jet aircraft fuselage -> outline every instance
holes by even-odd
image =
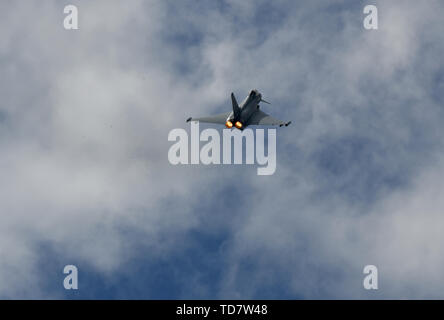
[[[255,89],[250,91],[250,92],[243,102],[239,106],[233,93],[231,93],[232,107],[232,111],[230,112],[205,117],[195,118],[189,117],[186,122],[193,121],[197,121],[209,123],[225,124],[226,128],[232,128],[234,127],[240,130],[244,130],[248,125],[265,125],[288,126],[292,121],[285,122],[274,118],[260,110],[259,102],[263,102],[268,104],[270,103],[262,99],[262,94]]]
[[[262,100],[262,95],[256,90],[251,90],[249,94],[241,104],[242,105],[238,106],[235,99],[232,93],[233,110],[230,114],[225,125],[230,129],[233,125],[237,128],[243,130],[247,125],[248,121],[251,117],[259,108],[259,104]]]

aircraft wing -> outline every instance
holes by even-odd
[[[283,125],[288,126],[291,122],[292,121],[286,122],[282,121],[274,118],[266,113],[260,110],[257,110],[251,117],[248,122],[248,125],[261,125],[278,126],[276,125],[283,126]]]
[[[194,118],[190,117],[192,118],[187,119],[187,122],[192,121],[196,121],[208,123],[225,124],[228,117],[231,113],[232,112],[228,112],[224,113],[211,116],[206,117]]]

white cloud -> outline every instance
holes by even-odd
[[[337,9],[346,2],[336,1],[331,8],[320,2],[303,5],[282,1],[274,7],[288,6],[288,16],[274,21],[272,12],[261,21],[270,25],[269,34],[258,31],[261,4],[255,1],[229,2],[221,12],[211,5],[196,7],[190,3],[142,2],[79,1],[79,31],[64,31],[62,5],[56,2],[35,2],[0,5],[10,13],[0,24],[1,79],[0,130],[1,134],[0,185],[0,297],[43,297],[55,294],[41,289],[42,280],[32,269],[39,261],[38,243],[51,242],[57,254],[81,261],[111,276],[135,254],[132,249],[141,241],[152,250],[149,254],[164,256],[187,241],[186,231],[210,227],[202,224],[212,212],[198,212],[199,204],[213,202],[222,188],[240,182],[249,195],[232,219],[220,219],[210,228],[227,230],[229,240],[224,246],[226,270],[217,297],[257,297],[262,287],[288,283],[286,294],[305,297],[368,297],[361,289],[362,266],[370,262],[380,266],[380,294],[384,298],[440,296],[438,279],[443,262],[439,245],[439,214],[442,204],[439,199],[441,163],[433,160],[442,153],[440,134],[442,116],[438,102],[430,95],[428,84],[439,65],[443,45],[438,1],[401,6],[378,2],[380,30],[367,32],[362,26],[362,8]],[[274,104],[266,109],[294,121],[292,126],[278,133],[278,173],[265,179],[242,172],[240,168],[205,168],[173,167],[167,162],[168,130],[185,125],[185,118],[229,107],[229,91],[243,95],[253,86],[261,90]],[[328,160],[345,160],[341,174],[333,174],[316,162],[323,153]],[[342,147],[348,139],[360,139],[364,144],[362,154],[350,147],[328,149],[332,143]],[[354,202],[350,189],[363,198],[368,187],[373,204]],[[404,174],[405,184],[390,186],[384,178]],[[195,280],[196,290],[204,292],[207,284]],[[120,231],[123,226],[139,236],[133,238]],[[187,39],[191,32],[198,33],[197,39]],[[371,191],[372,182],[380,192]]]

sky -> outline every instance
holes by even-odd
[[[286,1],[240,0],[188,1],[32,0],[0,2],[0,298],[6,299],[400,299],[444,298],[444,137],[442,124],[444,120],[444,30],[442,1]],[[277,169],[272,176],[258,176],[254,165],[170,165],[168,133],[177,127],[190,131],[186,118],[230,111],[232,91],[241,100],[254,87],[272,104],[262,108],[277,118],[292,120],[291,126],[277,129]],[[63,289],[63,267],[72,264],[79,268],[79,290]],[[79,9],[79,30],[65,30],[63,8],[70,3]],[[378,6],[378,30],[365,30],[363,9],[368,3]],[[378,267],[378,290],[364,290],[362,283],[366,264]]]

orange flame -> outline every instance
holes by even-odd
[[[242,127],[243,126],[241,122],[237,121],[235,124],[236,128],[241,129]]]
[[[230,129],[231,128],[233,127],[233,123],[231,121],[227,120],[225,124],[226,127]]]

